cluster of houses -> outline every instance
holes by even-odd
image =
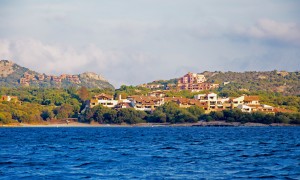
[[[202,74],[200,74],[188,72],[187,74],[186,74],[178,80],[177,85],[178,89],[183,90],[189,90],[193,92],[197,92],[205,90],[209,90],[214,89],[219,87],[219,84],[209,83],[206,82],[206,79],[204,75]]]
[[[167,84],[166,86],[158,83],[153,82],[155,83],[145,84],[140,85],[138,86],[143,87],[154,90],[155,89],[165,89],[170,90],[168,89],[185,90],[189,90],[193,92],[199,92],[201,91],[214,89],[219,87],[219,84],[205,82],[207,81],[205,76],[202,74],[188,72],[188,73],[178,79],[177,84]]]
[[[30,85],[30,82],[37,82],[48,81],[52,81],[56,83],[60,83],[64,80],[68,80],[68,81],[76,84],[80,84],[81,82],[78,75],[73,75],[63,74],[59,76],[50,75],[40,74],[37,75],[29,73],[30,72],[25,72],[23,75],[23,76],[19,81],[21,85],[28,86]]]
[[[137,110],[144,111],[152,112],[158,107],[168,102],[173,102],[177,104],[181,108],[187,108],[192,106],[196,106],[200,107],[204,109],[206,113],[213,111],[218,111],[234,109],[239,109],[243,112],[263,112],[267,113],[284,112],[291,112],[285,109],[278,108],[263,104],[260,104],[258,96],[247,96],[243,95],[239,97],[223,97],[219,98],[217,94],[213,93],[201,94],[195,95],[193,99],[186,98],[182,97],[166,97],[166,91],[159,90],[151,92],[146,95],[138,95],[128,96],[127,98],[123,99],[121,95],[116,99],[111,95],[106,94],[102,93],[98,95],[94,96],[89,100],[87,104],[87,108],[93,108],[94,106],[101,105],[105,107],[113,108],[117,109],[126,108],[133,108]],[[21,103],[17,96],[13,96],[1,95],[0,102],[6,101],[10,102]]]
[[[157,91],[149,92],[147,96],[141,95],[128,96],[125,100],[120,96],[116,99],[112,98],[114,97],[103,93],[95,96],[89,101],[88,106],[90,109],[98,105],[102,105],[106,107],[119,109],[120,108],[133,108],[137,110],[152,112],[158,107],[168,102],[173,102],[178,104],[180,108],[187,108],[192,106],[196,106],[200,107],[204,109],[206,113],[213,111],[220,111],[228,109],[233,109],[237,108],[244,112],[254,112],[258,111],[262,112],[271,113],[282,111],[282,109],[272,107],[264,104],[260,104],[258,96],[245,96],[245,95],[238,97],[223,97],[219,98],[217,94],[213,93],[201,94],[195,95],[193,99],[186,98],[180,97],[165,97],[165,91]]]

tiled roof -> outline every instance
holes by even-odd
[[[248,102],[251,101],[259,101],[259,96],[245,96],[244,99],[244,101]]]
[[[292,113],[293,111],[282,108],[274,108],[274,110],[272,111],[277,112],[288,113]]]
[[[102,93],[93,97],[96,97],[94,98],[104,97],[108,99],[112,99],[113,97],[113,96],[105,94],[106,93]]]

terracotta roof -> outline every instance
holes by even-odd
[[[119,102],[121,103],[118,103],[116,107],[118,108],[122,108],[120,107],[124,106],[127,108],[129,108],[132,106],[128,103],[124,102]]]
[[[166,97],[164,98],[165,102],[169,102],[174,101],[172,102],[177,102],[180,97]]]
[[[133,95],[135,96],[130,96],[127,98],[131,98],[135,100],[136,101],[160,101],[163,99],[151,96],[145,96]]]
[[[288,113],[292,113],[295,111],[287,110],[289,109],[279,108],[274,108],[274,110],[272,111],[277,112]]]
[[[94,98],[104,97],[108,99],[112,99],[113,97],[113,96],[105,94],[106,93],[102,93],[93,97],[96,97]]]
[[[259,101],[259,96],[245,96],[244,99],[244,101],[248,102],[251,101]]]
[[[254,104],[256,105],[250,104],[248,104],[246,105],[252,108],[258,108],[263,107],[261,105],[257,104],[258,105]]]

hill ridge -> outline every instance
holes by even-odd
[[[281,93],[285,95],[300,95],[300,71],[289,72],[287,71],[280,71],[274,70],[272,71],[248,71],[240,72],[226,71],[228,72],[216,71],[212,72],[210,71],[206,71],[197,74],[202,74],[205,76],[208,83],[216,83],[220,84],[219,90],[238,91],[248,91],[252,92],[257,91],[265,91],[276,92]],[[152,82],[146,84],[161,84],[165,86],[168,84],[177,84],[179,77],[168,80],[156,80]]]
[[[54,87],[85,86],[91,88],[110,89],[114,89],[113,85],[110,84],[104,77],[93,72],[86,72],[79,74],[72,75],[70,74],[62,74],[58,76],[54,75],[48,75],[44,73],[39,73],[28,68],[20,66],[12,61],[6,60],[0,60],[0,86],[13,87],[25,86],[42,87]]]

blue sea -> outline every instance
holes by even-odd
[[[300,179],[300,127],[122,127],[92,128],[0,128],[0,179],[246,179],[250,178],[255,179],[261,178],[272,179]]]

